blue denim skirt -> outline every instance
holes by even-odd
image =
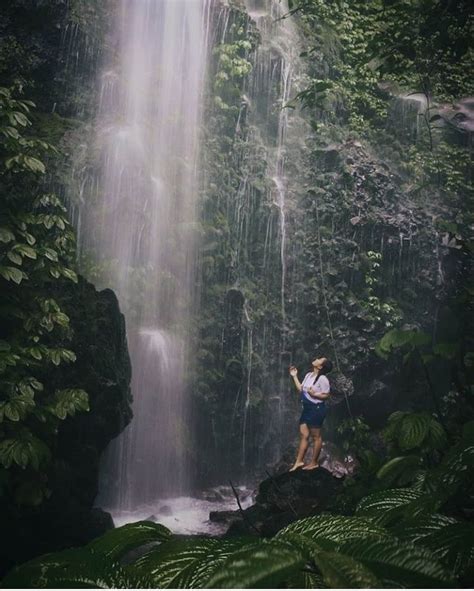
[[[318,403],[313,403],[306,399],[302,393],[301,395],[301,401],[303,405],[303,410],[299,422],[301,424],[306,424],[310,427],[321,428],[325,419],[327,410],[325,401]]]

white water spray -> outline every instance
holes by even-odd
[[[187,471],[191,433],[185,373],[189,356],[187,348],[190,314],[192,310],[196,244],[199,140],[206,66],[210,3],[206,0],[122,0],[111,33],[113,50],[105,65],[101,79],[100,102],[96,126],[97,131],[98,181],[90,184],[98,189],[81,212],[81,248],[99,264],[107,285],[116,291],[125,314],[132,365],[133,421],[107,452],[98,502],[113,510],[131,509],[165,495],[177,494],[188,489]]]

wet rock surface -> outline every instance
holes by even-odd
[[[321,467],[312,471],[299,470],[292,472],[285,472],[271,476],[260,484],[255,504],[244,510],[215,512],[210,513],[210,520],[216,522],[226,522],[230,525],[225,536],[250,535],[272,536],[279,530],[295,520],[322,512],[342,486],[342,479],[336,477],[325,468]]]
[[[87,543],[114,526],[111,515],[92,506],[98,492],[99,464],[101,453],[110,441],[120,433],[131,420],[130,366],[124,322],[115,294],[110,290],[97,291],[93,285],[81,278],[77,285],[66,283],[53,296],[70,319],[70,325],[73,332],[72,342],[68,346],[78,355],[75,364],[60,367],[41,378],[46,390],[57,388],[81,388],[88,392],[90,411],[66,419],[60,427],[54,461],[48,468],[48,485],[51,491],[51,497],[39,507],[28,509],[5,503],[0,507],[0,519],[3,531],[8,531],[9,539],[2,549],[0,561],[3,570],[41,554]]]

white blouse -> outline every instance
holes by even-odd
[[[303,388],[302,392],[306,399],[313,403],[318,404],[324,402],[324,401],[318,398],[313,397],[306,391],[311,387],[314,389],[315,393],[328,393],[330,390],[330,384],[328,378],[324,375],[320,376],[315,385],[313,385],[315,378],[313,374],[310,372],[306,374],[306,375],[302,383]]]

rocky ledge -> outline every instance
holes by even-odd
[[[342,479],[335,476],[325,468],[320,468],[310,471],[298,470],[294,472],[285,472],[271,476],[260,484],[255,504],[244,510],[211,512],[210,520],[216,522],[226,522],[230,525],[225,536],[250,535],[257,535],[267,537],[272,536],[279,530],[295,520],[322,512],[339,492],[342,486]]]

